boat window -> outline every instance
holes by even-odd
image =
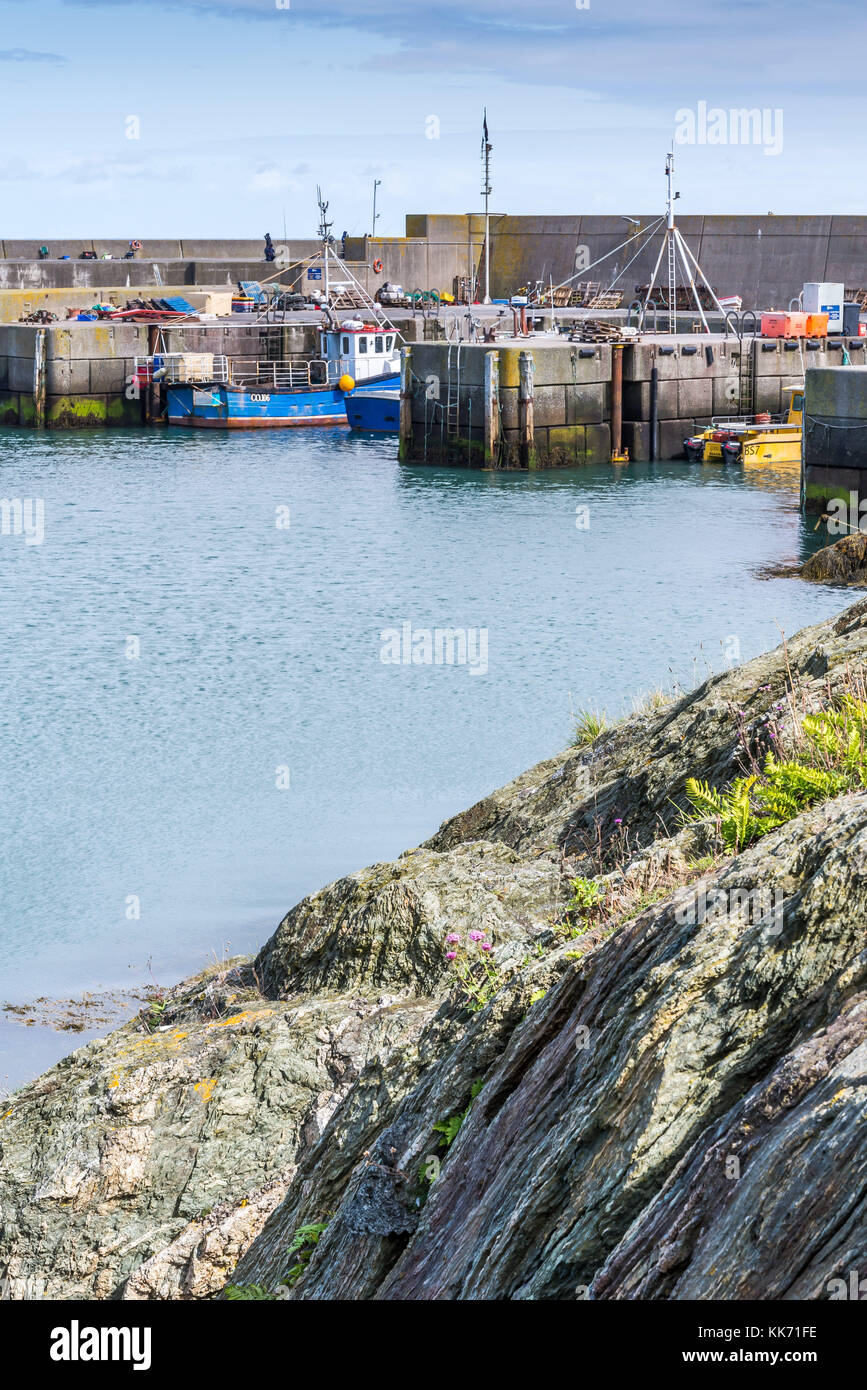
[[[349,353],[349,340],[347,336],[342,337],[342,351],[345,355]]]
[[[391,352],[393,344],[393,335],[388,335],[386,339],[386,351]]]
[[[375,350],[378,354],[383,352],[383,338],[381,335],[377,335],[375,341]]]
[[[803,408],[803,398],[800,393],[794,395],[792,399],[792,409],[796,411],[801,411]]]
[[[358,352],[362,354],[367,354],[367,338],[361,334],[358,339]]]

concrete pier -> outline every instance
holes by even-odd
[[[68,428],[141,424],[143,405],[133,381],[135,356],[145,357],[150,350],[149,325],[113,321],[71,322],[43,327],[19,324],[0,325],[0,424],[10,426]],[[274,326],[245,323],[238,315],[233,321],[161,327],[160,331],[166,352],[210,352],[241,357],[280,358],[316,351],[317,326],[310,323],[289,323]]]
[[[571,342],[558,336],[500,339],[494,344],[417,343],[413,347],[409,406],[403,413],[405,426],[400,455],[408,461],[499,468],[562,467],[609,462],[612,453],[613,347],[610,343]],[[786,388],[802,384],[806,367],[813,362],[823,367],[841,358],[841,340],[771,340],[679,335],[671,338],[660,336],[622,345],[622,408],[618,433],[633,462],[684,457],[683,440],[719,416],[783,410]],[[847,351],[864,356],[864,340],[847,340]],[[651,417],[656,416],[657,439],[651,442]],[[491,413],[496,393],[496,428]]]

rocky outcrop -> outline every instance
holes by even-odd
[[[799,571],[801,577],[812,582],[857,587],[867,586],[867,534],[857,531],[818,551],[807,560]]]
[[[547,761],[444,825],[425,846],[333,884],[294,907],[255,960],[212,971],[175,989],[164,1012],[151,1011],[76,1053],[15,1096],[0,1118],[0,1270],[14,1291],[40,1279],[50,1297],[208,1298],[231,1283],[298,1299],[825,1298],[830,1280],[867,1272],[867,1157],[860,1141],[867,1104],[867,791],[854,791],[806,811],[734,858],[719,851],[712,826],[680,826],[687,777],[718,783],[796,734],[802,716],[860,681],[867,649],[867,601],[658,711],[634,716],[590,744]],[[483,997],[469,1000],[445,954],[449,936],[467,942],[474,931],[494,946]],[[604,908],[582,916],[567,906],[576,874],[604,888]],[[297,1232],[308,1223],[326,1224],[318,1242],[289,1255]]]

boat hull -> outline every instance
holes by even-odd
[[[217,383],[210,385],[172,385],[167,387],[167,417],[169,425],[205,429],[251,429],[347,425],[346,394],[335,385],[289,390],[247,389]],[[396,386],[400,377],[393,376],[363,383],[355,388],[354,395]]]
[[[357,430],[381,433],[399,433],[399,390],[378,390],[353,392],[345,398],[345,406],[346,416],[351,427]]]

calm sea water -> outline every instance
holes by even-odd
[[[0,620],[4,647],[0,715],[0,1002],[175,979],[218,955],[256,948],[296,899],[346,871],[392,856],[430,834],[442,820],[568,742],[571,707],[629,708],[632,694],[676,679],[689,687],[737,650],[745,661],[805,624],[843,609],[852,595],[756,574],[766,564],[801,558],[821,541],[798,517],[790,479],[674,464],[520,475],[399,467],[395,442],[315,430],[228,436],[165,431],[0,436],[0,497],[44,499],[44,541],[0,535]],[[486,628],[488,666],[383,663],[381,632]],[[81,1040],[9,1024],[0,1029],[0,1082],[31,1074]]]

